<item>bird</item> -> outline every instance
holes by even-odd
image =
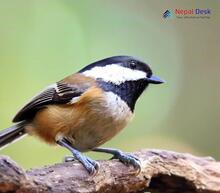
[[[72,158],[79,161],[89,174],[95,174],[99,168],[99,163],[82,153],[89,151],[108,153],[113,155],[113,158],[118,159],[123,163],[127,165],[132,165],[136,170],[140,169],[141,162],[136,156],[113,148],[104,148],[100,146],[111,139],[123,129],[132,119],[134,115],[135,104],[140,96],[150,84],[161,84],[165,81],[154,75],[149,65],[142,61],[132,56],[113,56],[95,62],[88,65],[77,72],[55,83],[48,86],[35,96],[19,110],[13,119],[14,125],[8,128],[4,129],[0,132],[0,149],[28,134],[39,138],[48,144],[61,146],[68,149],[73,155],[65,160],[68,161]]]

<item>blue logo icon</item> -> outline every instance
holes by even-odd
[[[172,12],[170,10],[166,10],[163,14],[163,18],[168,18],[172,17]]]

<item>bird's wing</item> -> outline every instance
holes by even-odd
[[[77,84],[76,85],[64,83],[62,82],[58,82],[48,87],[39,94],[36,96],[21,109],[16,115],[13,120],[13,122],[18,122],[24,120],[26,120],[32,118],[39,109],[43,108],[47,105],[52,104],[65,104],[70,103],[77,100],[76,99],[88,88],[81,86]]]

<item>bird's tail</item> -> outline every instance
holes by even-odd
[[[26,134],[25,127],[24,127],[26,123],[27,122],[23,121],[21,122],[16,124],[12,126],[1,131],[0,132],[0,149],[1,149],[10,143],[14,142]]]

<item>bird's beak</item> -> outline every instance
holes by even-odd
[[[156,76],[152,75],[152,76],[148,78],[147,76],[147,79],[148,83],[154,84],[158,84],[165,83],[165,81]]]

